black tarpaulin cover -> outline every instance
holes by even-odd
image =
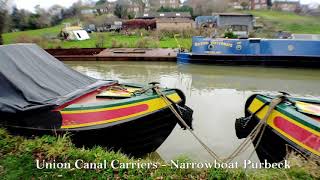
[[[0,46],[0,113],[15,113],[49,106],[58,105],[78,96],[79,95],[84,92],[110,82],[102,81],[89,77],[69,68],[42,49],[33,44],[16,44],[12,45],[6,45]]]

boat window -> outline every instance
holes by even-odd
[[[79,33],[76,33],[79,38],[81,39],[81,37]]]

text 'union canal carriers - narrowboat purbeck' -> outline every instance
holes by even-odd
[[[61,135],[69,133],[72,140],[76,145],[89,147],[98,145],[116,150],[120,150],[128,155],[141,156],[156,150],[162,144],[172,131],[178,122],[177,116],[171,110],[176,109],[190,127],[192,122],[192,110],[185,105],[186,100],[184,94],[179,90],[175,89],[161,88],[154,84],[147,86],[120,84],[116,81],[108,80],[100,80],[86,76],[68,67],[34,44],[0,45],[0,127],[5,127],[11,134],[28,136],[53,135]]]
[[[192,48],[191,52],[180,52],[177,56],[177,61],[181,63],[201,63],[224,64],[254,65],[262,65],[281,66],[285,67],[289,66],[308,67],[320,67],[320,41],[316,40],[306,40],[284,39],[218,39],[207,38],[200,36],[196,36],[192,38]]]
[[[270,162],[279,162],[285,159],[287,154],[291,151],[294,151],[302,154],[305,156],[312,156],[320,159],[320,99],[301,98],[279,95],[281,96],[272,96],[260,94],[256,94],[249,97],[245,105],[245,118],[241,118],[237,119],[235,125],[238,138],[245,138],[250,137],[256,149],[257,155],[261,161],[266,160]],[[254,139],[251,133],[258,123],[262,123],[267,126],[259,132],[259,135]]]

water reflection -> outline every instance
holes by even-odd
[[[294,94],[319,96],[320,78],[320,70],[304,69],[268,68],[248,67],[215,66],[199,65],[185,65],[173,63],[159,62],[65,62],[71,67],[92,77],[103,79],[115,79],[121,82],[146,83],[154,81],[158,81],[164,86],[178,88],[183,90],[187,96],[187,104],[194,109],[194,116],[195,120],[194,127],[196,133],[214,150],[221,156],[227,156],[234,150],[241,141],[236,138],[234,127],[234,120],[239,117],[243,116],[244,106],[245,100],[252,94],[261,91],[285,91]],[[210,160],[210,157],[188,132],[181,130],[178,126],[165,142],[158,150],[162,158],[169,160],[180,155],[186,155],[195,160]],[[235,160],[240,161],[247,158],[251,151],[248,151]],[[256,161],[258,157],[251,158]]]

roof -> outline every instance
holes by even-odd
[[[97,88],[101,85],[98,80],[84,75],[68,67],[58,60],[36,45],[32,44],[13,44],[0,46],[0,57],[2,65],[0,67],[0,114],[7,113],[14,113],[38,109],[46,107],[53,107],[65,103]]]
[[[275,4],[300,4],[300,1],[294,1],[280,0],[276,0],[272,3]]]
[[[193,20],[185,18],[159,18],[155,21],[158,23],[189,23],[194,22]]]
[[[141,14],[136,18],[138,19],[142,19],[159,18],[190,18],[191,20],[191,16],[190,12],[148,12],[150,13],[145,13]]]
[[[220,16],[254,16],[252,14],[248,14],[236,13],[212,13],[213,16],[219,15]]]

